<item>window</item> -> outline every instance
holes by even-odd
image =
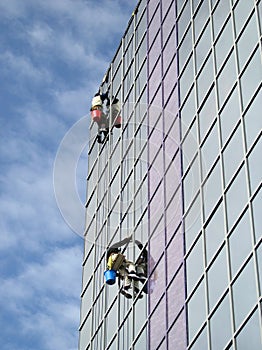
[[[205,304],[206,305],[205,299],[206,301],[205,285],[203,280],[194,293],[189,301],[187,306],[188,318],[188,325],[189,329],[188,330],[189,342],[191,342],[197,331],[205,321],[207,312],[206,312]]]
[[[233,303],[235,319],[235,325],[236,329],[237,329],[257,302],[256,283],[254,271],[254,263],[252,258],[249,262],[233,285]]]
[[[210,267],[207,273],[208,285],[209,310],[210,312],[214,307],[228,286],[227,261],[226,252],[225,246],[224,246]]]
[[[229,231],[231,227],[238,217],[240,213],[244,208],[247,203],[247,188],[244,165],[241,169],[228,190],[226,194],[226,201],[228,225],[228,226]]]
[[[186,268],[187,290],[187,294],[190,295],[194,286],[200,278],[203,273],[204,269],[203,252],[203,239],[201,235],[191,251],[186,260]]]
[[[230,307],[228,294],[223,300],[211,318],[210,322],[211,342],[212,350],[219,350],[224,349],[227,343],[231,337],[232,335],[231,326]]]
[[[243,109],[245,109],[255,91],[261,82],[262,71],[261,58],[261,53],[259,48],[258,48],[255,53],[244,72],[240,80],[242,96],[243,100]]]
[[[240,164],[244,157],[242,138],[242,129],[240,124],[237,129],[233,135],[223,153],[224,173],[225,181],[225,185],[226,187],[228,183],[232,176],[235,172],[237,168]]]

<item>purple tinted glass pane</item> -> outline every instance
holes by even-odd
[[[183,310],[181,314],[172,327],[168,334],[168,340],[169,348],[171,349],[175,349],[184,350],[187,348],[186,343],[186,320],[185,311]]]
[[[167,296],[168,318],[168,326],[169,328],[177,317],[183,305],[185,294],[184,288],[180,288],[183,283],[184,279],[184,271],[183,267],[181,267],[175,278],[172,282],[167,291]]]
[[[166,327],[165,316],[166,304],[165,306],[166,301],[165,298],[163,298],[156,309],[152,316],[150,317],[149,324],[149,349],[157,349],[159,345],[162,341],[165,336],[166,332]]]

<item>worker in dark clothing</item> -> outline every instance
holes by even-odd
[[[119,116],[120,109],[120,105],[119,100],[115,97],[112,98],[112,103],[110,107],[111,102],[107,92],[103,93],[97,92],[92,100],[91,109],[90,108],[92,120],[97,123],[98,127],[98,132],[97,139],[98,143],[104,143],[108,138],[109,129],[110,123],[110,114],[111,116],[111,125],[117,128],[121,128],[121,116]],[[104,109],[104,103],[106,100],[106,106]]]
[[[129,260],[121,253],[119,248],[115,246],[112,246],[108,249],[106,258],[107,260],[107,267],[109,270],[113,270],[117,271],[119,278],[123,281],[123,285],[121,289],[122,294],[129,299],[131,299],[133,294],[129,293],[133,286],[134,292],[134,297],[138,296],[140,298],[144,297],[141,293],[138,295],[139,291],[139,281],[143,281],[142,277],[140,277],[136,271],[136,266],[133,262]],[[119,244],[123,245],[127,241],[123,240]]]

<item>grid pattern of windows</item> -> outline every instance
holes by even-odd
[[[261,168],[262,43],[262,0],[141,0],[132,17],[108,71],[109,79],[104,89],[120,99],[123,124],[119,131],[114,129],[107,143],[99,146],[95,141],[97,126],[91,122],[88,162],[85,245],[79,350],[96,349],[211,349],[260,349],[262,336],[261,303],[262,274],[261,233]],[[148,278],[155,277],[152,293],[128,300],[121,295],[118,286],[107,286],[104,281],[106,247],[130,235],[144,243],[152,260],[149,265]],[[126,253],[131,260],[135,260],[139,252],[134,244],[130,244]]]
[[[239,1],[222,0],[218,1],[186,1],[182,3],[178,14],[178,41],[181,130],[182,134],[183,172],[182,177],[184,196],[184,204],[183,215],[185,227],[186,297],[187,313],[188,349],[258,349],[261,345],[261,283],[259,272],[261,241],[261,232],[257,232],[258,221],[252,204],[260,193],[261,167],[258,156],[262,124],[258,104],[261,106],[261,85],[262,77],[261,54],[261,1]],[[254,327],[251,335],[250,328],[252,323]],[[249,161],[254,157],[253,166]]]

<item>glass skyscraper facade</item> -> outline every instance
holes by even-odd
[[[107,142],[101,145],[96,143],[97,125],[91,121],[88,163],[85,245],[83,265],[83,280],[79,346],[79,350],[155,349],[170,349],[219,350],[224,349],[261,350],[261,307],[262,269],[261,236],[262,226],[261,183],[262,69],[261,60],[262,0],[141,0],[135,10],[108,71],[108,81],[102,88],[121,100],[122,129],[114,129]],[[131,236],[131,240],[125,253],[128,258],[135,261],[139,253],[134,240],[140,240],[148,251],[149,260],[148,277],[151,293],[129,299],[123,296],[117,283],[111,286],[105,284],[104,276],[107,248],[115,242]]]

